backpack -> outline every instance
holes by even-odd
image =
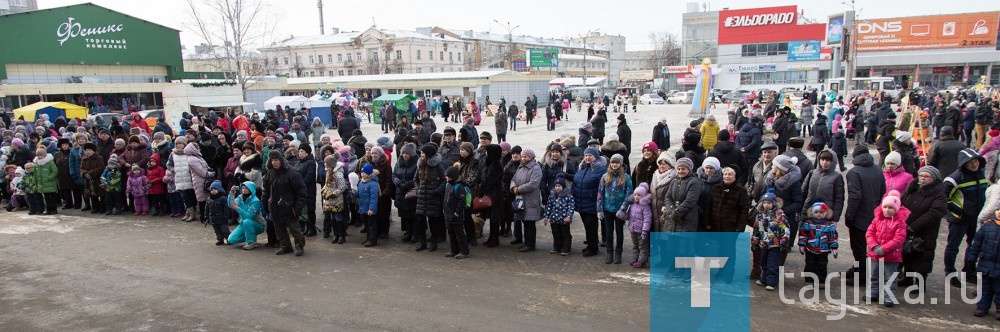
[[[453,188],[453,193],[456,197],[460,197],[460,187],[465,189],[464,190],[465,197],[464,206],[465,209],[470,209],[472,206],[472,197],[471,192],[468,186],[462,186],[462,183],[456,183]]]

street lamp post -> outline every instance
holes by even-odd
[[[586,60],[587,54],[587,38],[591,33],[600,31],[598,27],[597,29],[593,29],[589,30],[583,35],[581,37],[583,41],[583,78],[582,82],[585,87],[587,86],[586,82],[587,76],[587,64]]]
[[[506,65],[506,69],[513,70],[513,63],[512,65],[513,57],[513,51],[512,32],[519,27],[519,25],[511,27],[511,23],[509,21],[505,23],[501,22],[494,18],[494,22],[506,28],[508,32],[508,51]]]

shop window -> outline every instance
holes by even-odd
[[[787,50],[788,44],[786,43],[778,43],[778,54],[787,54],[788,50],[788,48]]]

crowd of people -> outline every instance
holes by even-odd
[[[694,121],[684,130],[679,148],[673,149],[666,116],[652,127],[635,163],[630,161],[633,136],[622,107],[612,133],[607,133],[609,105],[600,100],[587,106],[587,119],[575,135],[558,135],[542,152],[512,144],[506,135],[518,120],[507,118],[502,100],[492,134],[469,117],[460,128],[436,125],[431,110],[419,110],[417,119],[394,121],[383,136],[369,140],[351,108],[336,107],[337,129],[331,133],[305,110],[276,109],[251,116],[210,112],[202,117],[184,113],[176,132],[162,119],[151,129],[136,112],[106,124],[93,120],[41,118],[33,122],[5,119],[1,165],[6,211],[27,210],[29,214],[56,214],[59,207],[112,216],[124,213],[195,220],[213,225],[217,245],[238,245],[247,251],[257,248],[261,233],[277,254],[304,254],[305,237],[321,236],[335,244],[345,244],[352,227],[360,227],[361,244],[372,248],[389,237],[395,207],[403,242],[414,244],[414,251],[436,251],[440,242],[448,241],[447,257],[467,258],[473,246],[498,247],[504,237],[522,253],[550,246],[538,243],[537,222],[552,226],[551,254],[573,254],[571,230],[579,219],[585,235],[582,257],[602,254],[606,265],[626,262],[636,268],[649,267],[650,232],[741,232],[752,229],[753,270],[750,277],[770,291],[777,287],[778,269],[795,250],[804,256],[805,269],[825,281],[830,254],[838,258],[838,223],[844,222],[856,267],[846,272],[848,279],[869,276],[876,282],[897,271],[931,274],[941,219],[949,222],[943,273],[957,273],[956,260],[963,259],[964,278],[950,278],[954,286],[975,281],[974,272],[982,272],[984,289],[1000,289],[1000,212],[1000,189],[993,185],[1000,176],[997,101],[970,92],[944,102],[983,119],[989,131],[975,131],[976,144],[957,142],[955,123],[935,121],[925,124],[913,119],[932,117],[920,109],[924,96],[909,96],[895,109],[889,96],[849,97],[829,95],[836,105],[826,114],[812,111],[808,96],[801,106],[778,106],[776,96],[730,106],[729,123],[723,126],[711,114]],[[889,289],[870,289],[868,295],[894,305],[896,286],[926,285],[913,278],[902,278]],[[868,130],[848,149],[847,125],[877,121],[873,140]],[[975,312],[985,316],[992,299],[983,299]],[[880,271],[864,263],[869,258],[886,262]],[[632,240],[631,255],[623,259],[626,235]],[[919,131],[934,125],[936,139]],[[967,245],[965,256],[957,256],[963,240]],[[877,145],[877,160],[867,144]],[[844,166],[850,149],[852,167]],[[812,126],[796,126],[808,118]],[[566,100],[555,99],[549,109]],[[513,104],[507,112],[520,113]],[[530,96],[525,107],[534,107]]]

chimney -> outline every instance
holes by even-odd
[[[332,30],[332,34],[339,34],[341,33],[339,28],[337,27],[332,27],[331,30]]]
[[[323,18],[323,5],[322,0],[318,0],[318,5],[317,3],[319,15],[319,26],[321,34],[322,35],[326,34],[325,33],[324,23]]]

